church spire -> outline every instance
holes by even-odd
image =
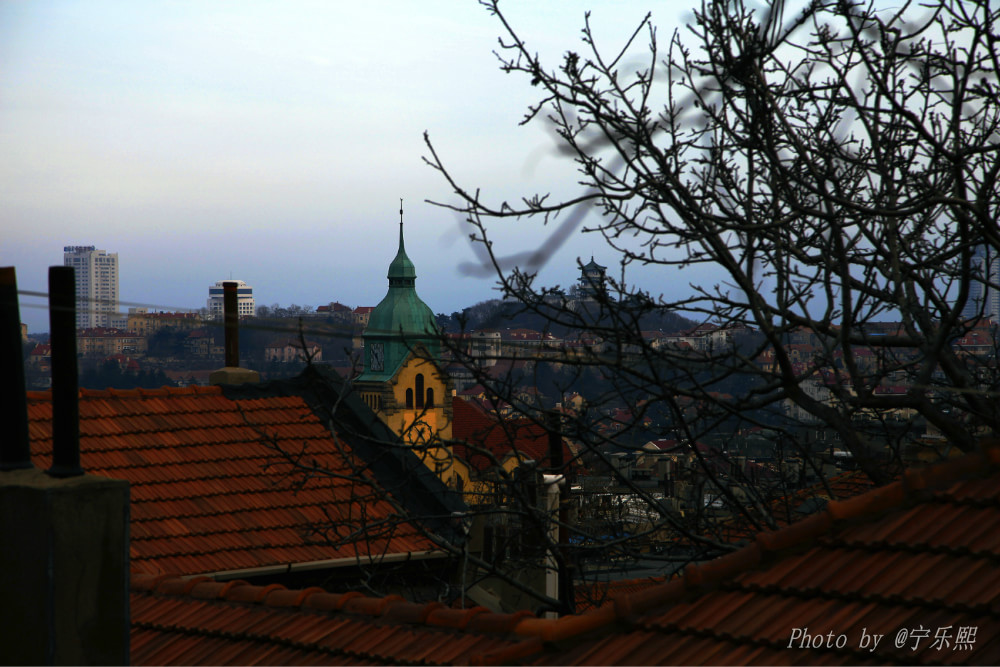
[[[414,287],[415,283],[416,274],[414,265],[405,252],[402,215],[403,211],[401,198],[399,237],[399,241],[398,250],[396,256],[390,264],[387,277],[388,277],[390,287]]]
[[[399,212],[400,216],[399,231],[399,253],[405,253],[404,245],[403,228],[403,200],[404,199],[400,198],[400,208]]]

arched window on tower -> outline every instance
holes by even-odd
[[[415,384],[416,404],[416,408],[421,410],[424,406],[424,378],[423,374],[419,373],[416,376]]]
[[[429,409],[434,407],[434,388],[427,388],[426,393],[426,400],[425,407]]]
[[[414,405],[414,394],[412,388],[408,388],[406,391],[405,397],[406,409],[413,409]]]

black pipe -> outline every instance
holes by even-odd
[[[49,268],[49,303],[52,370],[53,450],[52,467],[46,472],[52,477],[70,477],[84,474],[80,461],[79,430],[79,396],[76,342],[76,302],[75,273],[73,267],[53,266]]]
[[[237,282],[225,281],[223,285],[224,291],[224,323],[225,367],[239,367],[238,299]]]
[[[0,421],[7,431],[0,439],[0,470],[9,470],[31,468],[28,419],[22,343],[15,269],[11,267],[0,267]]]

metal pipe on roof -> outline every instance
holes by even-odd
[[[15,267],[1,267],[0,272],[0,347],[0,394],[0,421],[8,431],[0,440],[0,470],[9,470],[31,468],[27,405],[22,344]]]
[[[79,430],[79,395],[76,338],[76,302],[75,273],[73,267],[52,265],[49,269],[49,304],[52,380],[52,423],[53,445],[52,467],[46,472],[52,477],[70,477],[84,474],[80,461]]]
[[[225,281],[223,285],[224,331],[225,366],[234,368],[239,367],[239,337],[238,290],[238,283],[234,281]]]

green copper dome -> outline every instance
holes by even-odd
[[[390,287],[389,292],[372,312],[364,335],[379,333],[384,334],[423,337],[434,337],[436,329],[436,322],[433,312],[418,296],[414,288],[398,287]]]
[[[388,270],[389,291],[372,312],[363,336],[365,343],[365,368],[360,380],[372,380],[391,376],[416,344],[422,345],[435,357],[439,356],[440,345],[437,339],[437,325],[433,312],[418,296],[415,289],[416,272],[413,262],[406,256],[401,222],[398,251]],[[372,348],[373,344],[376,350],[374,367]]]

